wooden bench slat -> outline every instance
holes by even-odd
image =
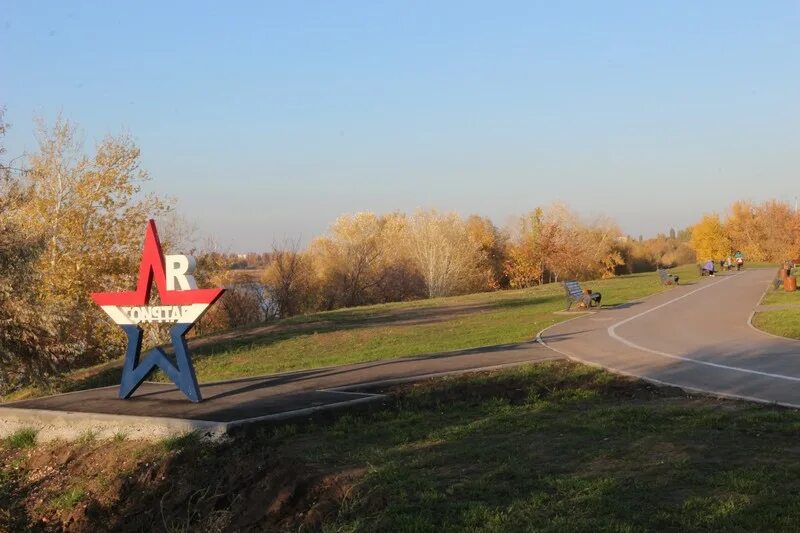
[[[583,300],[586,296],[579,282],[575,280],[562,282],[565,289],[567,302],[567,310],[575,303]]]

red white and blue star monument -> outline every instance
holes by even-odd
[[[136,291],[113,293],[93,293],[92,298],[126,333],[128,342],[119,394],[120,398],[128,399],[156,367],[161,368],[186,396],[193,402],[200,402],[202,399],[185,338],[186,334],[200,317],[224,292],[223,288],[207,289],[197,289],[193,275],[196,261],[189,255],[163,255],[154,220],[148,220]],[[170,336],[175,352],[175,365],[161,348],[152,349],[140,362],[143,329],[138,324],[149,323],[175,323],[170,329]],[[150,305],[150,297],[153,281],[158,289],[161,305]]]

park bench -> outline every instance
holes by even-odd
[[[589,308],[594,304],[599,306],[602,298],[600,293],[589,291],[584,291],[577,280],[570,280],[563,282],[566,295],[566,310],[569,310],[576,303],[580,304],[584,307]]]
[[[712,272],[710,272],[705,268],[705,264],[698,264],[697,266],[699,274],[702,277],[707,276],[712,274]]]
[[[678,275],[673,275],[669,273],[666,269],[657,269],[660,280],[663,285],[678,285],[679,279]]]

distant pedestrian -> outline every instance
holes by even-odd
[[[734,253],[734,257],[736,264],[736,270],[739,271],[743,268],[744,256],[742,252],[737,250],[735,254]]]
[[[709,259],[706,263],[704,267],[704,269],[709,276],[715,276],[715,264],[713,260]]]

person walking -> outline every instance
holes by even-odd
[[[744,257],[742,252],[737,250],[734,256],[736,264],[736,270],[739,271],[743,268],[743,257]]]

